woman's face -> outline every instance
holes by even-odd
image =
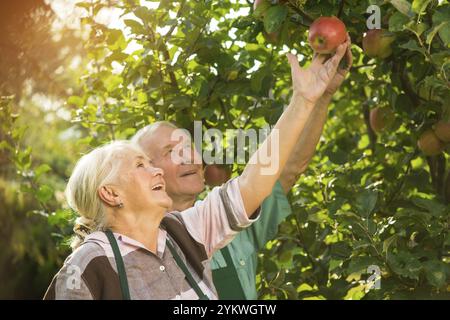
[[[124,205],[129,209],[137,212],[153,210],[157,210],[163,208],[166,212],[172,205],[172,201],[165,191],[165,182],[163,178],[163,173],[162,169],[153,167],[148,157],[143,153],[134,150],[128,151],[121,157],[121,162],[118,173],[119,179],[118,191],[120,198]]]

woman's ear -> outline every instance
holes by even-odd
[[[113,207],[119,207],[123,204],[119,196],[115,190],[110,186],[101,186],[98,190],[98,194],[101,200],[107,205]]]

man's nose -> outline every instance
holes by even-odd
[[[181,147],[178,153],[179,159],[180,164],[192,164],[193,162],[193,155],[190,146],[186,146],[182,148]]]

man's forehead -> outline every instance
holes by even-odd
[[[153,137],[152,142],[157,144],[159,147],[163,148],[167,146],[172,146],[182,141],[186,141],[190,140],[190,136],[186,129],[167,127],[162,126],[157,128],[152,136]]]
[[[166,126],[160,126],[149,136],[143,139],[144,148],[151,153],[156,152],[160,152],[168,148],[172,147],[181,142],[190,141],[190,136],[188,132],[184,129],[174,128]]]

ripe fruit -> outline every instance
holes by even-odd
[[[387,31],[382,29],[371,29],[365,33],[362,41],[363,49],[366,55],[373,58],[378,57],[382,59],[386,58],[392,54],[392,50],[391,45],[394,40],[395,40],[395,36]]]
[[[420,137],[417,143],[417,144],[419,148],[424,154],[428,156],[432,156],[440,154],[443,150],[445,146],[443,142],[441,142],[432,129],[429,129],[423,133]]]
[[[391,126],[393,124],[395,115],[394,114],[390,108],[385,108],[377,107],[373,109],[372,109],[370,113],[370,125],[373,131],[379,133],[384,129]]]
[[[205,182],[208,186],[213,187],[222,185],[224,183],[230,179],[231,175],[231,172],[225,165],[221,165],[213,164],[211,165],[207,165],[204,172]]]
[[[347,35],[345,24],[339,19],[333,16],[331,17],[321,17],[315,20],[310,26],[308,39],[311,46],[316,53],[323,54],[329,54],[335,52],[336,48],[341,44],[346,41]]]
[[[449,143],[450,141],[450,124],[449,122],[439,121],[435,126],[434,131],[437,137],[442,141],[446,143]]]

